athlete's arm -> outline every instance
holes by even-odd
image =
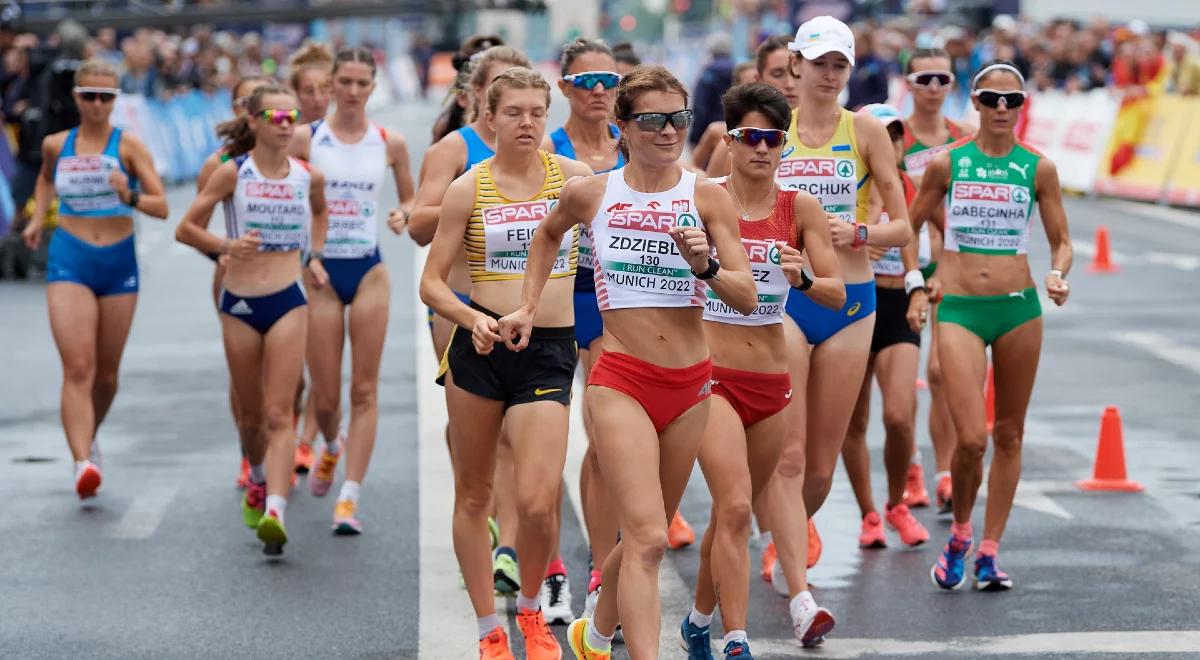
[[[1051,250],[1051,271],[1045,278],[1048,296],[1059,306],[1065,303],[1069,294],[1069,287],[1065,279],[1073,263],[1073,250],[1070,242],[1067,218],[1062,201],[1062,192],[1054,162],[1045,157],[1039,159],[1035,179],[1035,193],[1044,228]]]
[[[34,197],[35,203],[35,210],[23,232],[23,238],[28,247],[32,250],[38,249],[51,202],[55,196],[54,175],[57,160],[65,139],[65,133],[59,133],[45,137],[42,144],[42,167],[36,180]]]
[[[144,143],[134,135],[122,134],[120,148],[126,151],[128,167],[134,178],[141,183],[138,195],[137,210],[152,217],[165,220],[169,212],[168,205],[163,184],[154,166],[152,157]],[[131,194],[128,189],[128,177],[124,177],[126,185],[118,193],[123,202],[129,203]],[[114,177],[123,177],[119,172],[113,172]]]
[[[914,235],[919,233],[921,226],[928,220],[933,220],[936,227],[945,234],[944,213],[938,214],[949,187],[950,174],[949,157],[948,152],[939,155],[929,162],[921,180],[920,188],[908,210],[908,215]]]
[[[836,310],[845,305],[846,293],[838,258],[832,244],[825,212],[819,201],[808,193],[798,192],[794,204],[794,218],[802,246],[807,254],[807,260],[811,266],[813,285],[803,293],[819,305]],[[803,255],[794,245],[782,249],[783,268],[790,284],[795,287],[803,286],[801,271],[804,264]]]
[[[446,201],[441,207],[441,221],[437,224],[436,233],[430,246],[420,284],[420,298],[438,314],[463,328],[474,328],[480,319],[491,319],[487,315],[474,310],[459,300],[447,283],[452,266],[462,253],[464,237],[475,200],[476,172],[471,170],[454,181],[446,191]]]
[[[705,173],[710,178],[715,178],[730,175],[732,166],[731,156],[728,148],[722,141],[714,150],[709,160]]]
[[[720,268],[716,276],[705,281],[721,300],[744,315],[752,314],[758,306],[757,289],[750,270],[748,258],[741,242],[736,213],[731,197],[723,187],[706,179],[698,179],[696,183],[695,196],[697,211],[703,219],[707,232],[683,227],[673,227],[671,233],[684,257],[694,272],[702,273],[708,269],[709,252],[707,245],[715,246],[721,258]]]
[[[579,161],[575,160],[559,155],[555,155],[554,157],[559,167],[563,174],[565,181],[575,177],[588,176],[594,174],[593,170],[587,165]]]
[[[386,135],[389,164],[392,169],[400,207],[405,210],[411,212],[415,196],[415,192],[408,149],[406,141],[401,134],[388,131]]]
[[[297,126],[288,149],[289,155],[307,162],[310,157],[310,152],[312,132],[311,124],[302,124]]]
[[[904,197],[903,186],[895,160],[895,154],[890,137],[881,122],[872,116],[856,114],[854,118],[856,133],[873,182],[872,187],[878,191],[881,201],[889,216],[890,222],[885,225],[877,225],[869,228],[866,245],[888,247],[903,247],[910,243],[913,235],[910,223],[906,221],[908,213]],[[835,244],[839,244],[837,233],[852,227],[836,227],[834,231]],[[915,248],[912,252],[914,266],[916,262]]]
[[[692,151],[692,162],[699,171],[706,172],[708,165],[711,161],[714,153],[722,142],[721,138],[727,131],[725,121],[716,121],[707,126],[696,146]]]
[[[426,152],[419,175],[418,185],[408,228],[410,237],[419,245],[429,245],[433,239],[439,222],[443,200],[449,187],[465,166],[467,155],[465,141],[455,133],[451,133],[435,144]]]
[[[324,193],[325,187],[325,177],[322,172],[310,166],[310,191],[309,195],[312,217],[310,232],[310,251],[315,252],[323,252],[328,231],[328,211]],[[322,260],[314,258],[308,260],[307,266],[313,277],[313,284],[318,288],[324,287],[328,282],[329,278]]]
[[[210,232],[207,228],[209,219],[216,205],[233,194],[236,185],[237,167],[234,162],[227,162],[218,167],[207,180],[205,186],[197,195],[179,223],[175,235],[177,241],[193,247],[207,254],[226,254],[243,257],[256,250],[261,241],[255,231],[248,232],[242,237],[235,239],[223,239]]]

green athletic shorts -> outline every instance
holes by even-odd
[[[1041,307],[1036,287],[1031,287],[1022,291],[999,296],[974,296],[944,295],[938,306],[937,319],[938,323],[953,323],[964,327],[982,339],[986,345],[991,345],[1000,337],[1027,322],[1041,316]]]

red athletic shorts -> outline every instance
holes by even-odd
[[[709,398],[712,367],[709,359],[684,368],[665,368],[622,353],[604,351],[591,371],[588,385],[606,387],[625,394],[639,402],[659,433],[691,408]]]
[[[730,403],[739,416],[744,427],[749,427],[785,409],[791,399],[792,389],[789,373],[763,373],[712,366],[712,394],[720,396]]]

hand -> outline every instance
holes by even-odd
[[[472,329],[472,342],[476,351],[480,355],[487,355],[492,352],[495,342],[504,341],[499,332],[498,320],[484,314],[479,314]]]
[[[920,333],[927,323],[929,303],[929,297],[926,291],[917,289],[913,291],[909,297],[909,304],[906,319],[910,328],[916,333]]]
[[[43,233],[43,224],[40,220],[31,218],[28,222],[22,233],[22,237],[27,247],[31,250],[38,250]]]
[[[867,253],[870,260],[877,261],[882,258],[889,248],[876,246],[867,246]]]
[[[308,269],[312,277],[312,283],[316,289],[320,289],[326,286],[329,281],[329,275],[325,269],[322,260],[313,258],[309,260]]]
[[[856,229],[856,224],[852,222],[847,222],[833,216],[827,215],[827,219],[829,226],[833,247],[851,247],[854,241]]]
[[[688,263],[693,272],[702,273],[708,269],[708,261],[711,250],[706,233],[699,229],[680,226],[673,226],[668,232],[675,241],[680,253]]]
[[[262,242],[258,230],[252,230],[245,233],[242,237],[228,241],[228,252],[231,257],[235,259],[245,259],[253,257],[258,252]]]
[[[109,183],[120,199],[124,202],[128,200],[130,192],[128,176],[123,173],[119,170],[113,170],[110,174],[109,179]]]
[[[932,277],[926,281],[926,286],[928,290],[928,301],[933,304],[940,303],[943,296],[942,287],[939,279]]]
[[[1069,295],[1069,283],[1064,279],[1055,273],[1051,273],[1046,276],[1045,282],[1048,296],[1058,307],[1064,305]]]
[[[392,210],[389,214],[387,221],[389,228],[397,235],[401,235],[407,226],[410,215],[407,211],[398,208]]]
[[[781,255],[781,267],[790,285],[794,287],[799,287],[803,285],[803,280],[801,276],[801,271],[808,265],[806,254],[781,241],[776,241],[776,247],[780,249]]]
[[[513,351],[520,351],[527,348],[533,325],[533,313],[523,306],[512,313],[501,318],[498,322],[498,328],[499,334],[507,348]]]

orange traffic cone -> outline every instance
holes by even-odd
[[[1101,490],[1105,491],[1140,492],[1144,489],[1142,484],[1127,479],[1121,417],[1117,406],[1108,406],[1103,413],[1093,474],[1091,479],[1077,481],[1077,486],[1086,491]]]
[[[1111,256],[1109,234],[1107,227],[1102,224],[1097,228],[1095,242],[1096,250],[1092,261],[1087,270],[1092,273],[1114,273],[1120,270],[1112,260]]]
[[[988,363],[985,387],[985,400],[987,430],[990,434],[993,430],[995,418],[995,393],[994,376],[992,364]]]

